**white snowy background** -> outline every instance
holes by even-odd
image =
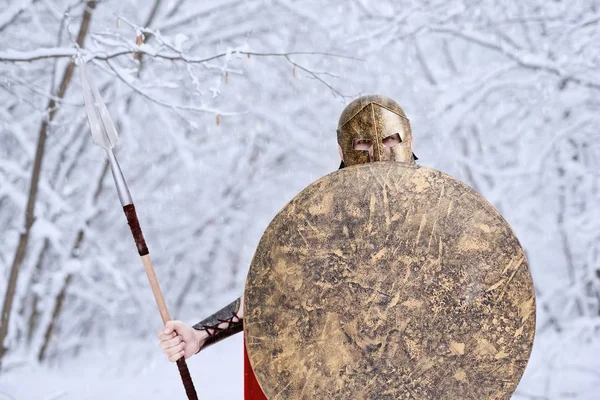
[[[0,10],[0,301],[13,300],[0,373],[0,400],[142,399],[185,398],[176,367],[165,360],[155,339],[161,323],[100,148],[92,145],[76,67],[72,79],[64,76],[77,52],[85,59],[122,136],[116,151],[131,190],[171,315],[194,324],[242,293],[247,269],[259,238],[274,214],[307,184],[339,167],[335,130],[343,106],[360,94],[380,93],[398,100],[411,120],[419,163],[446,171],[468,183],[490,200],[511,223],[526,250],[537,291],[537,335],[532,357],[514,399],[600,399],[600,4],[598,0],[556,1],[454,0],[375,1],[211,0],[82,1],[78,0],[2,0]],[[242,399],[242,337],[238,335],[188,360],[201,399]],[[19,270],[15,291],[6,291],[11,270]]]

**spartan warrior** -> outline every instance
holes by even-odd
[[[396,399],[462,398],[467,399],[501,399],[510,397],[524,370],[531,348],[535,321],[533,289],[524,254],[511,229],[491,205],[464,184],[436,170],[416,166],[410,124],[401,107],[385,96],[363,96],[348,104],[340,117],[337,134],[341,160],[340,169],[313,183],[292,200],[272,221],[260,242],[251,265],[244,295],[217,313],[191,327],[180,321],[169,321],[159,335],[160,345],[170,361],[190,356],[231,335],[244,330],[245,399]]]
[[[383,96],[371,95],[361,97],[350,103],[343,111],[339,120],[337,134],[341,163],[340,167],[379,161],[396,161],[412,163],[417,159],[412,152],[413,143],[409,121],[401,107],[391,99]],[[243,330],[243,295],[230,304],[192,327],[181,321],[170,321],[158,334],[160,345],[168,359],[173,362],[183,356],[188,358],[215,343]],[[251,400],[264,398],[248,362],[247,355],[245,351],[245,398]]]

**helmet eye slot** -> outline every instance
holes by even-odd
[[[373,147],[373,144],[371,140],[367,139],[355,138],[354,141],[353,146],[354,150],[363,151],[371,151]]]
[[[386,147],[390,148],[395,146],[401,143],[402,141],[400,136],[399,133],[395,133],[391,135],[386,137],[382,140],[384,147]]]

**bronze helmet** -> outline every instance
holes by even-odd
[[[379,95],[367,95],[352,101],[343,111],[340,117],[337,132],[338,142],[342,150],[344,167],[378,161],[396,161],[412,163],[417,159],[412,152],[412,136],[409,121],[401,107],[393,100],[385,96]],[[389,146],[389,152],[384,151]]]

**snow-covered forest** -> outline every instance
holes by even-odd
[[[176,367],[165,360],[155,337],[162,323],[119,203],[103,150],[92,144],[75,59],[81,54],[122,136],[115,150],[131,191],[161,286],[173,317],[195,323],[241,294],[252,254],[264,229],[278,210],[309,183],[339,166],[335,130],[343,106],[360,94],[383,93],[402,105],[411,121],[419,163],[457,176],[484,195],[511,223],[527,253],[537,292],[537,333],[532,357],[514,399],[597,399],[600,392],[600,121],[600,4],[599,0],[557,1],[452,0],[404,1],[185,0],[107,1],[55,0],[5,0],[0,3],[0,302],[3,312],[0,336],[7,351],[0,350],[0,399],[74,399],[185,398]],[[195,384],[204,399],[242,399],[242,343],[240,334],[188,360]]]

